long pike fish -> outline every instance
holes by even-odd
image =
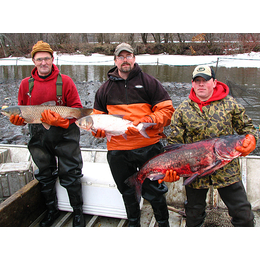
[[[90,131],[96,132],[98,130],[96,129],[101,129],[105,131],[108,141],[110,141],[112,136],[117,136],[122,135],[126,140],[127,138],[125,132],[128,128],[129,127],[133,127],[137,129],[144,137],[149,138],[149,137],[145,131],[146,128],[157,124],[155,123],[141,123],[136,126],[133,125],[133,122],[125,119],[124,120],[122,115],[118,115],[98,114],[92,114],[94,115],[87,116],[80,119],[75,122],[79,127],[85,130]]]
[[[135,187],[138,200],[140,201],[142,184],[146,178],[153,180],[158,180],[164,178],[166,171],[171,169],[176,171],[178,176],[183,177],[189,177],[184,181],[183,185],[187,185],[193,182],[198,177],[206,176],[212,174],[215,170],[219,169],[227,164],[235,158],[241,155],[235,148],[242,145],[245,135],[229,135],[221,137],[205,140],[188,144],[175,144],[164,147],[165,152],[162,153],[154,157],[144,164],[140,170],[140,171],[128,178],[125,183],[131,187]]]
[[[48,124],[44,123],[40,120],[42,118],[41,113],[45,111],[43,110],[49,109],[61,115],[61,117],[70,119],[74,118],[78,119],[88,115],[92,113],[93,109],[85,108],[75,108],[63,106],[55,106],[56,102],[55,101],[52,101],[44,103],[41,105],[16,106],[12,106],[6,107],[1,109],[1,113],[6,116],[10,117],[12,115],[18,115],[24,118],[25,119],[25,123],[32,124],[43,124],[43,126],[47,129],[51,128]]]

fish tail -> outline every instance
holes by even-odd
[[[125,180],[125,184],[126,184],[130,187],[135,188],[137,201],[140,203],[141,199],[142,187],[142,183],[139,179],[138,181],[137,174],[139,173],[136,173]]]
[[[145,129],[151,126],[156,125],[156,123],[142,123],[143,127],[138,131],[146,138],[150,138],[146,132],[145,130],[147,130]]]

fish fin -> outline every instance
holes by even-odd
[[[193,182],[196,178],[198,175],[198,173],[195,174],[186,179],[183,183],[184,186],[189,184]]]
[[[127,139],[127,134],[124,133],[122,136],[123,136],[126,141]]]
[[[150,138],[146,132],[145,130],[147,130],[145,129],[151,126],[156,125],[156,123],[142,123],[143,125],[142,129],[139,131],[141,135],[142,134],[145,138]]]
[[[126,179],[124,183],[128,185],[130,187],[135,188],[136,193],[135,196],[136,194],[136,198],[137,200],[139,204],[141,200],[142,186],[143,181],[142,181],[137,178],[137,174],[139,173],[135,173],[135,174]]]
[[[167,151],[178,149],[183,146],[183,144],[179,144],[175,143],[177,144],[173,144],[163,147],[162,149],[164,152]]]
[[[165,176],[165,174],[156,172],[155,174],[151,174],[148,176],[146,177],[148,178],[152,181],[159,180],[159,179],[163,179]]]
[[[47,101],[49,102],[45,102],[40,105],[44,106],[56,106],[56,101]]]
[[[45,123],[42,123],[42,125],[43,125],[45,129],[49,130],[50,129],[50,125]]]
[[[209,169],[203,172],[199,177],[204,177],[204,176],[212,174],[214,171],[218,169],[218,167],[216,167],[222,163],[222,161],[221,160],[217,160],[219,161],[215,161],[217,162]]]
[[[87,116],[89,116],[93,111],[93,109],[82,107],[84,108],[79,108],[81,112],[81,114],[80,118]]]

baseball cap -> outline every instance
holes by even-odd
[[[211,68],[208,66],[202,65],[200,65],[196,67],[193,72],[192,76],[192,80],[193,80],[197,77],[202,77],[207,81],[211,79],[211,78],[215,79],[215,73],[212,68]]]
[[[126,43],[122,43],[118,45],[115,50],[114,55],[117,56],[121,53],[119,52],[126,51],[130,53],[134,53],[134,51],[131,45],[130,45]]]

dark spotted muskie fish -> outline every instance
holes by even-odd
[[[136,187],[137,197],[140,201],[141,195],[141,190],[142,184],[146,178],[153,180],[158,180],[164,178],[166,171],[171,169],[176,171],[180,177],[189,177],[184,181],[183,185],[187,185],[194,181],[198,177],[206,176],[211,174],[216,170],[224,166],[237,157],[241,155],[235,148],[242,145],[245,135],[230,135],[221,137],[205,140],[189,144],[175,144],[164,147],[165,152],[162,153],[154,157],[144,164],[140,170],[140,171],[128,178],[125,182],[127,184],[131,187]]]

